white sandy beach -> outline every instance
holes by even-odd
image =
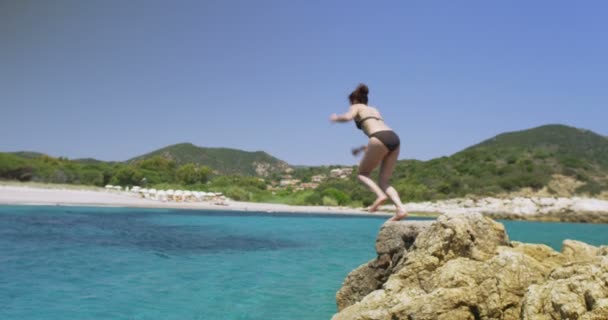
[[[134,194],[123,192],[90,189],[86,190],[24,186],[0,185],[0,204],[9,205],[43,205],[66,206],[93,206],[116,207],[157,208],[191,209],[200,210],[225,210],[263,212],[319,213],[328,214],[360,214],[371,215],[368,212],[351,208],[319,206],[293,206],[281,204],[242,202],[227,200],[224,205],[218,205],[211,202],[163,202],[139,197]],[[390,216],[390,213],[380,212],[372,215],[385,216]]]
[[[85,188],[79,189],[71,186],[67,187],[59,185],[18,185],[9,184],[0,186],[0,205],[33,205],[78,206],[124,207],[143,208],[164,208],[202,210],[221,210],[261,212],[273,212],[321,214],[348,214],[371,215],[389,217],[393,215],[393,205],[382,206],[380,212],[370,213],[361,209],[342,207],[316,206],[293,206],[282,204],[243,202],[229,200],[224,201],[224,205],[217,204],[213,201],[189,202],[161,201],[143,198],[136,193],[109,190],[98,188]],[[404,203],[406,210],[411,213],[436,215],[444,213],[459,213],[476,212],[488,215],[511,214],[517,216],[531,218],[553,214],[573,216],[581,216],[587,213],[596,213],[602,217],[601,221],[608,221],[608,201],[600,199],[573,197],[566,198],[512,197],[503,199],[493,198],[469,199],[452,199],[433,202]]]

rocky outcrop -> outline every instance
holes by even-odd
[[[387,223],[382,226],[376,241],[376,246],[377,258],[359,267],[350,273],[345,280],[343,285],[336,295],[338,310],[341,310],[359,301],[364,297],[373,291],[379,289],[386,281],[391,273],[398,271],[396,267],[398,263],[406,252],[413,244],[419,233],[430,226],[431,222],[416,221],[405,223]]]
[[[565,240],[561,254],[544,245],[510,242],[503,225],[477,213],[443,215],[429,225],[417,222],[387,222],[381,230],[376,243],[377,258],[353,271],[346,279],[344,285],[337,294],[338,312],[333,320],[378,319],[438,320],[481,319],[548,319],[608,319],[608,246],[595,247],[577,241]]]
[[[469,198],[452,199],[433,202],[407,203],[405,207],[409,212],[430,213],[480,213],[494,218],[507,219],[536,220],[602,223],[608,223],[608,200],[576,197],[569,198],[559,197],[530,197],[496,198],[486,197],[477,199]],[[390,207],[382,207],[387,209]]]

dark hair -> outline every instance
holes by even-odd
[[[362,104],[367,104],[368,102],[368,97],[369,89],[365,84],[361,83],[357,87],[348,97],[351,104],[361,103]]]

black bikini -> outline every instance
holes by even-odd
[[[367,120],[370,119],[374,119],[382,121],[382,119],[378,117],[373,116],[369,116],[369,117],[364,118],[358,121],[355,118],[355,123],[357,127],[357,128],[362,130],[362,123]]]
[[[381,130],[383,131],[378,131],[368,136],[371,138],[374,137],[381,141],[385,145],[389,151],[393,151],[397,149],[400,145],[400,140],[398,136],[394,131],[390,130]],[[362,123],[369,119],[374,119],[382,121],[382,119],[378,117],[371,116],[362,119],[358,121],[356,119],[355,122],[357,128],[362,130]]]

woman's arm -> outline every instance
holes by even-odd
[[[330,121],[335,122],[347,122],[353,120],[357,114],[358,110],[357,106],[356,105],[352,105],[346,113],[342,115],[332,114],[330,117]]]

